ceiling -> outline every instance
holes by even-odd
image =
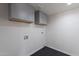
[[[30,6],[31,4],[34,8],[39,10],[47,14],[47,15],[51,15],[62,12],[68,10],[72,9],[77,8],[79,7],[79,3],[72,3],[71,5],[67,5],[67,3],[30,3]]]

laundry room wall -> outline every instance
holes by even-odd
[[[22,23],[16,22],[8,21],[8,4],[7,3],[3,4],[4,3],[0,4],[0,55],[5,56],[3,55],[8,56],[6,55],[11,56],[9,55],[14,56],[21,56],[19,55],[23,56],[21,55],[25,56],[23,55],[27,56],[25,55],[30,55],[40,49],[44,47],[46,42],[45,38],[46,40],[46,26],[36,25],[33,23],[32,24]],[[28,39],[26,40],[24,40],[24,35],[28,35]],[[45,32],[43,34],[40,32]]]
[[[62,12],[61,12],[57,14],[52,15],[51,14],[50,19],[48,23],[47,32],[47,46],[60,51],[70,55],[74,55],[72,56],[77,55],[75,56],[79,55],[79,8],[75,8],[70,10]]]

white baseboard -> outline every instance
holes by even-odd
[[[50,46],[46,46],[52,49],[54,49],[61,52],[69,55],[72,56],[71,54],[65,51],[63,51],[54,47]]]
[[[34,51],[26,55],[26,56],[30,56],[41,49],[46,46],[42,46],[40,47]]]

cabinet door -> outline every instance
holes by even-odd
[[[25,3],[15,3],[11,4],[11,8],[10,6],[11,10],[11,18],[17,18],[29,21],[34,21],[34,11],[33,7]]]
[[[39,13],[40,15],[39,23],[42,24],[47,24],[47,15],[41,12]]]

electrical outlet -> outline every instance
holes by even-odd
[[[24,40],[28,39],[28,35],[25,35],[24,38]]]
[[[44,32],[41,32],[42,35]]]

